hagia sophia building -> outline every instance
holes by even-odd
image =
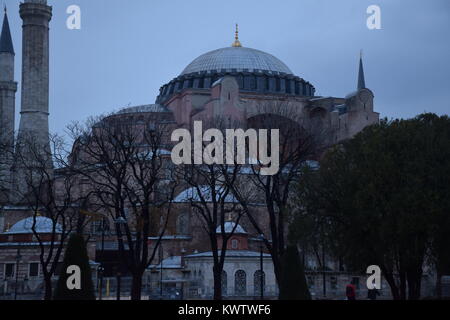
[[[128,107],[108,117],[124,117],[138,121],[142,118],[151,117],[171,124],[172,128],[191,128],[194,120],[226,115],[245,122],[255,116],[255,105],[269,102],[288,103],[294,106],[305,121],[314,121],[327,129],[328,139],[333,144],[352,137],[366,127],[379,121],[379,113],[374,111],[374,94],[366,86],[362,57],[360,61],[355,90],[344,97],[330,97],[316,96],[314,85],[297,75],[283,62],[271,54],[247,47],[240,41],[237,28],[235,38],[230,46],[210,51],[193,60],[181,73],[168,83],[162,85],[154,104]],[[144,277],[144,291],[151,295],[159,292],[160,288],[186,298],[211,298],[213,290],[212,256],[206,235],[198,223],[193,210],[186,198],[190,190],[178,190],[176,197],[177,213],[163,238],[161,254],[149,268]],[[52,8],[45,0],[25,0],[20,5],[20,15],[23,21],[22,66],[20,120],[18,135],[32,132],[43,145],[48,145],[49,117],[51,110],[49,106],[49,37]],[[29,209],[10,193],[16,188],[20,188],[21,178],[12,168],[0,164],[0,173],[9,174],[7,181],[1,182],[0,207],[0,292],[11,290],[17,277],[21,285],[21,290],[31,293],[42,292],[42,274],[39,263],[39,247],[31,229],[33,223]],[[248,298],[259,296],[261,276],[260,260],[263,260],[265,295],[269,297],[277,297],[277,288],[270,255],[266,253],[261,254],[258,235],[250,223],[244,219],[237,226],[230,218],[225,229],[235,231],[230,243],[223,275],[223,293],[225,297]],[[14,76],[15,54],[7,14],[5,10],[0,42],[0,138],[3,142],[14,141],[16,108],[15,97],[18,86]],[[104,269],[104,276],[112,292],[116,281],[118,246],[114,235],[108,235],[102,244],[98,224],[94,223],[86,232],[91,233],[88,247],[94,277],[100,264]],[[361,277],[360,283],[363,288],[363,276],[339,271],[336,263],[330,259],[326,281],[329,295],[340,295],[350,280]],[[317,269],[319,265],[312,256],[307,262],[307,278],[312,294],[321,295],[323,276]],[[44,236],[51,233],[51,223],[44,214],[37,219],[37,230]],[[126,290],[126,271],[124,271],[122,289]],[[21,261],[17,262],[18,249]]]

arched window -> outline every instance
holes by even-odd
[[[188,235],[189,233],[189,213],[183,212],[185,213],[180,213],[177,218],[176,226],[176,230],[178,235]]]
[[[222,271],[221,282],[222,291],[222,295],[225,296],[227,295],[227,275],[226,271]]]
[[[254,295],[256,296],[260,296],[261,294],[261,284],[262,282],[263,290],[263,294],[265,290],[265,275],[264,271],[258,270],[254,273]]]
[[[245,296],[247,292],[246,274],[245,271],[241,270],[237,270],[235,274],[235,295],[238,296]]]

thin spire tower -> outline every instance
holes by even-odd
[[[363,62],[363,52],[361,49],[360,54],[359,70],[358,77],[358,82],[357,89],[359,90],[364,89],[366,88],[364,71]]]

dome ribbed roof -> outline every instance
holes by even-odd
[[[184,75],[199,72],[219,72],[225,69],[227,72],[238,71],[236,72],[245,71],[251,72],[262,71],[278,74],[280,73],[287,74],[293,74],[291,70],[281,61],[277,58],[270,54],[254,49],[242,47],[228,47],[215,50],[202,55],[196,59],[185,68],[181,75]]]

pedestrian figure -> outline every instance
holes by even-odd
[[[381,295],[380,294],[379,289],[378,291],[375,287],[372,289],[368,289],[368,299],[371,300],[377,300],[377,296]]]
[[[346,294],[347,300],[356,300],[356,288],[354,284],[354,281],[351,282],[351,283],[346,286]]]

